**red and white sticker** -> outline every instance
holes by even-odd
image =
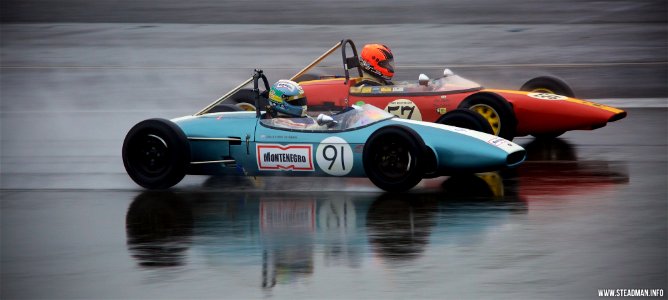
[[[560,95],[548,93],[529,93],[528,96],[534,98],[544,100],[565,100],[569,98],[561,95]]]
[[[285,171],[289,170],[298,171],[314,171],[314,167],[312,159],[312,153],[313,149],[312,145],[301,145],[291,144],[287,145],[273,144],[257,144],[256,148],[258,169],[262,171]]]

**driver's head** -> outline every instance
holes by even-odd
[[[269,105],[279,116],[302,117],[306,116],[307,106],[307,101],[302,88],[298,83],[290,80],[279,80],[271,86],[268,99]]]
[[[389,47],[381,44],[366,44],[361,52],[360,65],[364,71],[374,76],[387,80],[391,80],[394,74],[394,66],[393,55]]]

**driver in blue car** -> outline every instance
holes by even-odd
[[[355,86],[369,86],[392,85],[391,80],[394,74],[394,67],[393,54],[388,46],[381,44],[366,44],[361,51],[359,64],[363,71],[363,77]]]
[[[273,84],[270,89],[268,97],[268,102],[267,113],[264,115],[268,118],[282,117],[297,118],[306,117],[307,105],[307,100],[302,87],[294,81],[282,79]]]
[[[322,128],[317,121],[306,114],[307,110],[307,100],[302,87],[294,81],[282,79],[272,85],[269,92],[268,99],[267,113],[264,114],[263,119],[267,119],[264,123],[272,126],[284,128],[294,129],[315,130],[326,129],[327,127]]]
[[[339,122],[333,121],[332,117],[321,114],[315,119],[306,114],[307,110],[307,100],[302,87],[297,83],[293,81],[284,79],[278,81],[271,86],[268,95],[268,105],[266,108],[267,112],[263,116],[263,123],[270,126],[292,129],[315,130],[330,130],[335,129]]]

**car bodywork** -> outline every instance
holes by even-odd
[[[538,135],[560,133],[572,130],[590,130],[602,127],[609,123],[626,117],[626,111],[584,100],[553,94],[510,90],[486,89],[473,82],[453,74],[429,81],[429,85],[421,85],[416,82],[404,82],[389,86],[373,86],[355,87],[358,78],[351,78],[348,82],[343,78],[306,81],[301,83],[312,109],[335,110],[354,104],[368,103],[383,109],[402,118],[421,121],[438,122],[441,117],[453,110],[460,108],[469,100],[479,96],[486,96],[497,101],[506,101],[511,105],[515,121],[513,135],[504,137],[511,139],[517,136]],[[499,122],[499,112],[485,111],[485,106],[477,109],[473,108],[491,122]],[[491,124],[494,129],[497,136],[505,124]]]
[[[138,123],[127,135],[123,147],[123,159],[127,172],[134,181],[147,188],[168,188],[179,182],[185,174],[262,176],[286,175],[295,176],[329,176],[368,177],[380,188],[392,191],[402,191],[414,187],[422,178],[453,174],[491,171],[517,165],[524,160],[526,151],[520,146],[497,136],[457,127],[402,119],[370,105],[354,107],[321,121],[310,118],[266,118],[262,112],[227,112],[209,113],[203,110],[193,115],[170,120],[152,119]],[[256,98],[259,102],[258,80],[263,79],[266,91],[270,87],[261,71],[256,71],[254,77]]]
[[[468,123],[453,123],[458,126],[492,133],[510,140],[518,136],[555,137],[572,130],[592,130],[625,117],[627,113],[620,109],[576,98],[570,88],[560,79],[549,77],[536,77],[522,86],[523,91],[484,88],[478,84],[457,75],[448,69],[444,70],[442,78],[430,79],[422,73],[419,80],[398,82],[391,85],[375,86],[357,86],[363,79],[356,48],[351,40],[342,40],[290,79],[299,80],[308,99],[309,110],[320,111],[336,111],[355,104],[371,104],[399,117],[413,120],[451,124],[446,116],[459,109],[467,109],[479,113],[491,126],[491,132],[483,128],[464,126]],[[307,73],[338,48],[342,50],[344,75],[332,76],[317,76]],[[253,102],[238,97],[227,102],[248,109],[255,109],[244,105]],[[352,57],[346,54],[347,45],[352,49]],[[351,75],[350,70],[358,70]]]
[[[291,171],[291,176],[336,176],[367,177],[362,162],[363,148],[369,137],[379,129],[390,126],[405,127],[417,132],[433,156],[433,164],[425,169],[426,174],[443,175],[489,171],[516,165],[523,160],[524,150],[518,145],[498,137],[466,129],[444,125],[400,119],[370,105],[333,116],[335,120],[356,119],[343,121],[334,127],[319,126],[308,118],[287,118],[257,119],[254,112],[226,112],[172,119],[184,131],[190,143],[192,160],[191,173],[196,174],[230,174],[254,176],[285,175],[285,171]],[[220,160],[229,157],[229,161],[211,164],[205,162]]]

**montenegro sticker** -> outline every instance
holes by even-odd
[[[291,170],[296,171],[314,171],[312,156],[313,149],[312,145],[299,145],[291,144],[287,145],[273,144],[257,144],[256,148],[258,169],[262,171],[287,171]]]

